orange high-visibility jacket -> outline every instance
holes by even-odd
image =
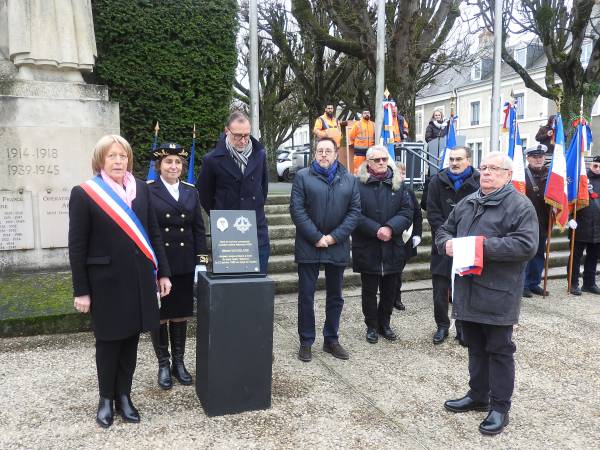
[[[317,138],[325,137],[329,137],[333,139],[336,143],[338,147],[341,145],[341,140],[342,136],[338,120],[335,118],[329,119],[326,114],[324,114],[317,118],[314,125],[313,131]]]
[[[349,135],[349,144],[353,146],[356,154],[365,154],[368,148],[375,145],[375,126],[374,122],[362,119],[354,123]]]

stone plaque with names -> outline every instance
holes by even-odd
[[[0,250],[13,250],[30,249],[34,248],[34,226],[32,208],[32,197],[31,192],[26,191],[22,193],[4,190],[0,192]]]
[[[68,206],[70,194],[70,189],[60,189],[49,192],[40,192],[38,201],[41,245],[42,248],[59,248],[68,246]]]
[[[257,237],[256,214],[254,210],[212,210],[210,215],[211,227],[212,255],[212,273],[217,274],[235,274],[252,273],[256,274],[260,272],[260,268]]]

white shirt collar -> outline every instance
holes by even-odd
[[[169,184],[161,175],[160,178],[170,194],[171,194],[176,201],[178,201],[179,197],[179,181],[178,181],[174,184]]]

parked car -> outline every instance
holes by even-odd
[[[292,182],[294,175],[298,168],[294,167],[296,159],[296,155],[303,155],[310,152],[309,149],[309,144],[304,144],[306,145],[297,146],[281,149],[277,151],[277,172],[279,181]]]

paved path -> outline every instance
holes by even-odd
[[[600,448],[600,359],[597,339],[600,334],[600,297],[588,294],[578,298],[557,294],[564,281],[550,282],[551,298],[525,299],[522,310],[522,322],[515,332],[517,377],[510,424],[503,434],[493,438],[481,436],[477,428],[485,413],[449,414],[442,409],[443,400],[464,394],[467,388],[467,352],[452,339],[440,346],[431,345],[432,325],[431,290],[403,294],[408,310],[394,315],[392,323],[401,340],[370,345],[365,340],[359,297],[349,297],[342,318],[341,341],[352,352],[350,361],[339,361],[320,351],[321,340],[317,339],[311,364],[297,361],[296,307],[293,295],[277,299],[274,331],[273,404],[270,410],[213,418],[205,417],[192,387],[175,386],[169,393],[159,390],[155,383],[156,365],[148,336],[142,337],[132,397],[143,415],[140,425],[124,424],[119,418],[107,432],[93,422],[98,391],[94,366],[94,342],[91,333],[0,339],[0,448],[335,448],[483,448]],[[187,358],[189,369],[193,369],[194,341],[190,339]],[[323,299],[317,300],[318,324],[323,320]]]

